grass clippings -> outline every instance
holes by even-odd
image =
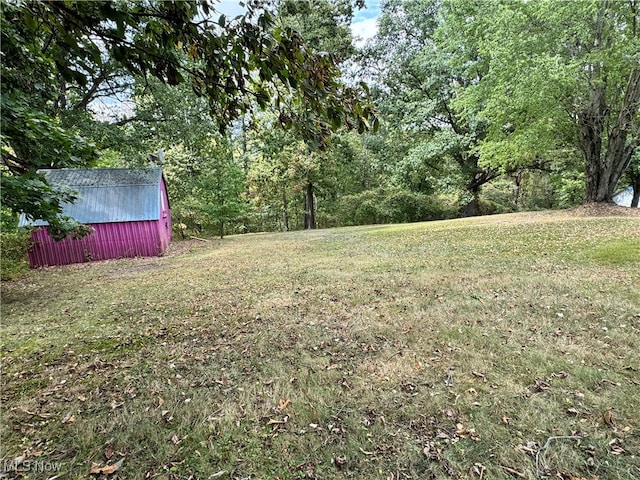
[[[286,479],[447,479],[573,478],[602,480],[640,478],[640,260],[635,254],[640,237],[640,224],[635,217],[595,217],[543,212],[440,222],[228,237],[222,241],[179,243],[166,257],[117,260],[33,271],[21,280],[2,283],[2,411],[0,455],[7,478],[37,478]],[[56,465],[55,474],[35,466]]]

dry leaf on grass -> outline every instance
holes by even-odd
[[[277,407],[277,411],[281,412],[282,411],[290,404],[291,400],[287,398],[288,399],[281,399]]]
[[[615,428],[615,420],[614,422],[613,414],[611,410],[609,410],[603,413],[603,420],[606,425],[610,427]]]
[[[107,460],[110,460],[113,456],[115,454],[115,450],[112,447],[108,446],[104,449],[104,455]]]
[[[115,473],[122,465],[125,459],[124,457],[114,464],[101,467],[98,463],[92,463],[91,468],[89,473],[95,475],[109,475]]]
[[[466,428],[463,424],[457,422],[456,427],[456,435],[463,438],[470,438],[475,441],[479,441],[481,439],[480,438],[476,433],[475,429],[471,428],[470,429]]]
[[[68,412],[65,416],[62,421],[62,423],[66,424],[73,423],[76,419],[74,415],[70,412]]]

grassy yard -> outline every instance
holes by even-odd
[[[230,237],[222,241],[177,243],[167,257],[122,260],[33,271],[26,278],[2,284],[2,405],[0,459],[23,458],[29,468],[21,478],[306,479],[621,479],[640,478],[640,217],[579,217],[566,213],[534,213],[428,223]]]

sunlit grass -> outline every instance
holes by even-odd
[[[167,257],[115,261],[34,271],[23,280],[2,284],[2,436],[0,458],[24,457],[62,463],[68,478],[87,478],[92,462],[105,466],[126,458],[114,476],[122,478],[340,478],[527,478],[548,477],[620,479],[640,477],[640,417],[637,400],[640,389],[640,259],[635,253],[640,241],[640,224],[635,218],[572,218],[565,214],[537,213],[430,223],[230,237],[221,241],[176,244]],[[557,440],[544,451],[536,470],[535,455],[551,436],[582,437]]]

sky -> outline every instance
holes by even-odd
[[[365,8],[361,10],[356,11],[351,26],[352,33],[354,37],[356,45],[361,46],[368,39],[374,36],[377,30],[377,19],[380,14],[380,4],[381,0],[365,0]],[[239,0],[220,0],[216,7],[219,11],[227,16],[232,18],[243,13],[244,9],[239,4]]]
[[[352,33],[356,41],[356,45],[360,46],[362,44],[367,40],[375,35],[377,31],[377,21],[380,14],[380,0],[366,0],[364,9],[356,12],[351,27]]]

